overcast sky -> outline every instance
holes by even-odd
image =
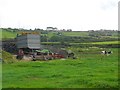
[[[46,27],[56,27],[59,29],[71,29],[75,31],[88,30],[110,29],[114,29],[117,30],[118,28],[118,1],[120,0],[0,0],[0,27],[22,28],[32,29],[37,28],[46,29]]]

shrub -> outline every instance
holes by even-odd
[[[5,51],[2,51],[2,62],[5,63],[13,63],[17,61],[12,55],[12,54],[9,53]]]

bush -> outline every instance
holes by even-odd
[[[17,61],[12,55],[12,54],[9,53],[5,51],[2,51],[2,62],[5,63],[13,63]]]

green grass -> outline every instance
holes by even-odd
[[[18,61],[16,60],[14,56],[13,58],[13,55],[5,51],[2,51],[2,57],[3,63],[13,63]]]
[[[79,31],[73,31],[71,32],[64,32],[62,33],[66,36],[84,36],[82,37],[88,36],[88,32],[82,31],[83,32]]]
[[[75,45],[84,44],[88,44],[93,45],[91,44],[98,45],[111,45],[109,44],[113,45],[116,44],[120,44],[119,41],[105,41],[103,42],[95,42],[83,43],[68,43],[71,45]],[[60,44],[60,42],[41,42],[41,44],[45,45],[45,44],[49,45],[53,45]],[[65,41],[65,43],[66,43],[66,42]]]
[[[9,32],[5,30],[1,29],[0,30],[0,35],[3,37],[0,37],[0,40],[2,38],[6,39],[9,38],[7,39],[11,38],[15,38],[17,34],[16,32]]]
[[[81,36],[86,37],[87,36],[88,38],[88,32],[82,31],[74,31],[70,32],[62,32],[63,35],[68,36]],[[48,35],[46,34],[41,34],[43,35],[47,35],[49,38],[50,38],[58,33],[59,32],[49,32]]]
[[[2,63],[0,61],[0,89],[2,89]]]
[[[119,44],[119,41],[106,41],[102,42],[96,42],[84,43],[82,44]]]
[[[56,32],[49,32],[48,35],[49,39],[50,38],[58,33]]]
[[[105,45],[112,44],[112,45],[116,44],[120,44],[119,41],[104,41],[102,42],[94,42],[82,43],[70,43],[71,45],[82,44],[92,44]]]
[[[104,42],[96,42],[90,44],[119,44],[118,41],[108,41]]]
[[[89,32],[87,31],[73,31],[71,32],[62,32],[63,35],[68,36],[77,36],[75,37],[79,36],[84,37],[89,37]],[[2,34],[2,37],[0,37],[1,38],[15,38],[17,33],[18,32],[11,32],[4,30],[0,28],[0,34]],[[47,35],[48,37],[49,38],[50,38],[55,35],[57,35],[58,32],[52,31],[54,32],[48,32],[48,34],[40,34],[43,35]],[[107,37],[112,38],[118,38],[118,34],[117,33],[113,33],[113,35],[111,36],[102,36],[102,38],[107,38],[105,37],[109,38]],[[9,30],[9,29],[8,28],[8,30]]]
[[[72,50],[77,54],[78,58],[79,59],[74,60],[70,59],[64,60],[60,60],[42,61],[28,62],[22,61],[10,64],[3,64],[3,88],[118,88],[118,50],[117,48],[111,49],[113,52],[114,53],[108,56],[101,55],[99,52],[104,49],[96,48],[69,48]]]
[[[52,45],[53,43],[53,45],[60,44],[60,42],[41,42],[41,44],[46,45],[44,44],[48,45]]]

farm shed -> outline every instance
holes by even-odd
[[[35,52],[35,50],[39,50],[40,48],[40,37],[39,33],[35,32],[22,32],[19,36],[18,34],[16,38],[17,40],[16,44],[18,49],[17,58],[21,59],[25,56],[28,55],[26,56],[30,56],[34,54]]]
[[[21,35],[17,37],[17,48],[20,48],[18,49],[23,48],[36,49],[40,49],[40,35],[36,34],[27,34],[25,35]]]

